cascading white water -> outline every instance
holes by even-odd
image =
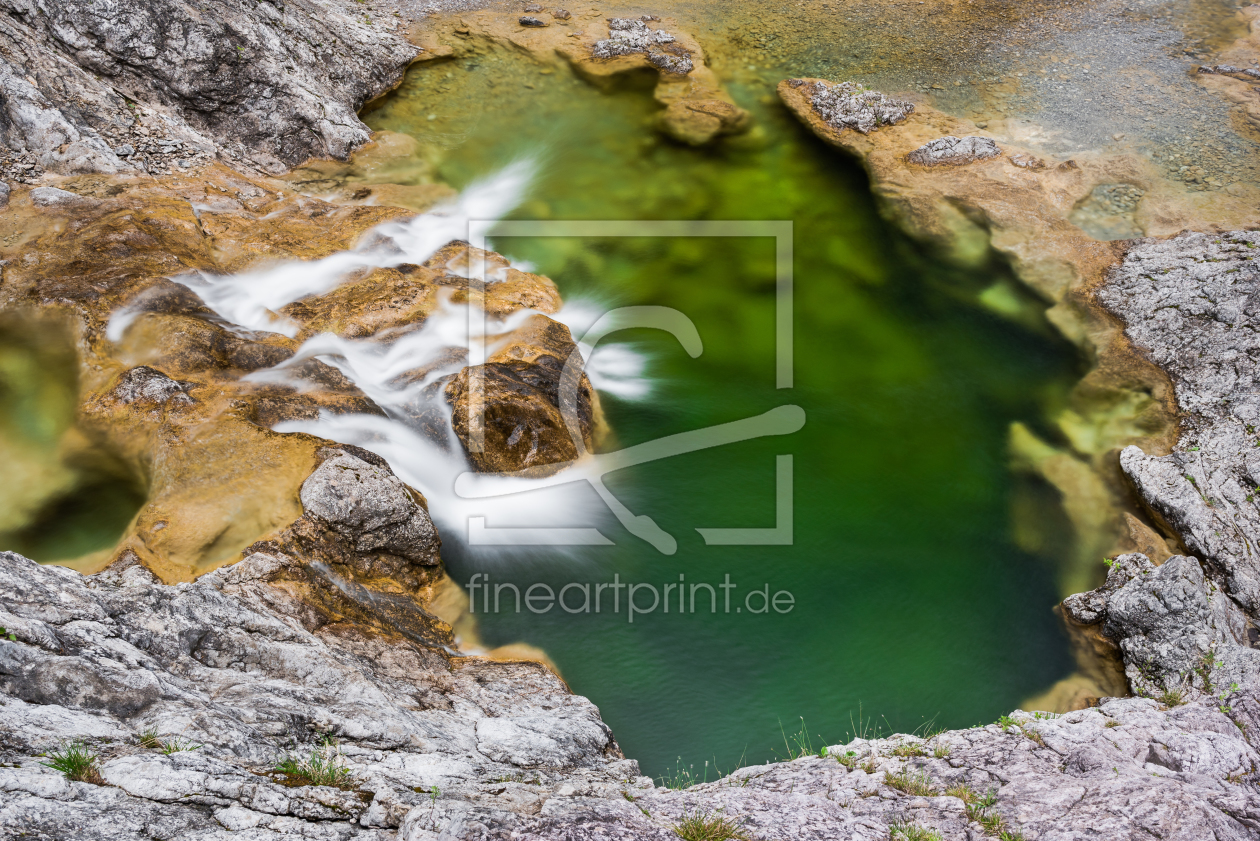
[[[316,387],[298,374],[299,363],[315,358],[338,369],[386,412],[386,416],[322,413],[317,419],[286,421],[274,427],[279,432],[303,432],[368,449],[385,458],[401,479],[424,493],[444,539],[467,545],[471,522],[481,527],[595,529],[612,521],[607,507],[585,481],[589,458],[566,469],[574,481],[560,484],[513,477],[470,475],[471,469],[449,423],[450,409],[436,383],[466,366],[471,348],[493,354],[495,337],[511,331],[536,313],[522,310],[505,319],[469,318],[469,306],[452,303],[448,292],[422,324],[414,328],[387,330],[362,340],[321,333],[305,341],[292,358],[275,367],[250,374],[243,381],[287,384],[302,390]],[[295,336],[300,326],[276,311],[304,297],[324,294],[369,269],[423,263],[448,242],[487,234],[494,222],[519,204],[534,169],[530,162],[521,162],[467,188],[456,202],[404,221],[384,224],[368,232],[357,247],[316,261],[293,261],[234,276],[199,274],[172,278],[190,288],[230,327]],[[642,356],[624,345],[608,344],[593,349],[578,342],[588,376],[595,389],[627,399],[640,399],[649,393]],[[551,318],[567,325],[578,339],[604,312],[594,304],[578,302],[567,305]],[[143,299],[113,315],[107,335],[117,342],[144,306]],[[438,415],[446,422],[448,440],[439,443],[420,430],[420,420]],[[479,556],[505,556],[504,547],[473,547]],[[473,492],[463,499],[453,489],[460,476]],[[476,274],[481,266],[451,266],[454,273]],[[486,274],[488,284],[504,279],[502,270]],[[470,332],[469,323],[486,325],[484,332]]]

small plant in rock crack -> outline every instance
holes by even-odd
[[[801,716],[799,729],[790,738],[783,730],[782,722],[780,722],[781,733],[784,741],[787,757],[785,761],[790,761],[803,757],[817,755],[822,756],[826,754],[817,751],[813,748],[812,739],[807,730],[803,717]]]
[[[832,755],[839,763],[847,769],[851,770],[857,766],[858,760],[856,751],[850,750],[842,754],[838,753]]]
[[[890,838],[894,841],[942,841],[942,835],[936,831],[911,822],[901,821],[895,821],[889,824]]]
[[[17,637],[14,633],[9,631],[5,627],[0,626],[0,638],[4,638],[10,641],[16,641]]]
[[[278,761],[273,769],[276,773],[284,775],[288,780],[300,784],[342,787],[349,784],[351,775],[338,746],[331,744],[323,744],[312,751],[310,755],[304,758],[290,756]]]
[[[707,774],[709,770],[709,764],[706,760],[701,776],[696,776],[694,772],[694,765],[683,767],[681,763],[681,757],[677,757],[674,771],[663,775],[659,779],[661,786],[675,790],[682,790],[694,785],[707,781]]]
[[[736,821],[715,812],[684,813],[672,829],[676,835],[685,841],[752,841],[742,828],[743,819]]]
[[[1184,692],[1179,688],[1164,689],[1155,699],[1164,706],[1170,708],[1180,706],[1184,701]]]
[[[893,751],[893,755],[897,757],[919,757],[926,756],[927,752],[921,743],[904,742],[897,745]]]
[[[886,773],[884,779],[885,784],[908,794],[919,796],[934,796],[938,793],[926,772],[921,770],[913,774],[907,768],[895,773]]]
[[[136,736],[136,744],[140,747],[148,749],[162,749],[163,744],[157,734],[156,728],[148,728]]]
[[[48,762],[39,763],[62,773],[68,780],[98,784],[103,784],[97,765],[98,754],[92,753],[82,742],[75,741],[63,745],[61,749],[46,755]]]
[[[194,751],[200,749],[204,745],[182,737],[175,737],[163,739],[158,736],[155,728],[148,728],[140,733],[136,738],[136,743],[139,747],[161,751],[164,755],[170,755],[177,752]]]

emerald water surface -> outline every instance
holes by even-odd
[[[681,147],[654,134],[650,88],[601,93],[562,70],[542,67],[523,57],[483,46],[478,53],[413,69],[402,88],[365,117],[372,128],[411,134],[435,177],[459,188],[519,157],[536,156],[542,163],[519,219],[695,219],[792,220],[795,246],[795,375],[792,389],[776,389],[774,243],[769,239],[661,239],[497,238],[495,247],[554,279],[568,300],[586,298],[610,306],[649,304],[674,307],[693,319],[705,346],[694,360],[666,333],[625,334],[647,355],[654,392],[640,401],[603,397],[616,447],[754,415],[784,404],[800,405],[808,416],[802,431],[662,460],[615,474],[608,484],[633,512],[648,515],[679,540],[677,554],[665,555],[621,529],[605,530],[617,545],[488,563],[463,554],[447,540],[450,573],[463,584],[477,571],[516,584],[623,581],[736,583],[730,612],[710,613],[703,593],[696,613],[610,614],[502,612],[479,616],[481,633],[489,646],[522,640],[545,649],[574,690],[594,700],[625,751],[653,776],[708,760],[721,768],[772,758],[803,717],[816,743],[841,741],[860,712],[907,731],[934,717],[939,726],[962,726],[993,720],[1071,671],[1066,641],[1054,615],[1057,513],[1052,496],[1030,495],[1008,468],[1007,435],[1014,420],[1039,428],[1081,372],[1072,350],[1033,323],[1005,320],[977,304],[979,292],[1009,280],[1001,268],[957,270],[910,244],[878,216],[862,170],[816,140],[769,98],[769,86],[732,88],[758,128],[706,150]],[[794,542],[788,546],[707,546],[695,528],[774,527],[776,455],[794,456]],[[1034,557],[1014,547],[1010,514],[1016,503],[1047,525],[1046,551]],[[737,611],[748,591],[765,585],[794,595],[790,613]]]

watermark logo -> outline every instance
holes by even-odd
[[[559,407],[583,467],[582,471],[559,470],[549,478],[530,477],[535,488],[586,480],[628,532],[669,556],[677,552],[677,540],[649,516],[634,513],[608,489],[603,477],[617,470],[683,454],[762,437],[790,435],[803,427],[806,415],[800,406],[787,402],[769,411],[731,422],[671,435],[609,453],[588,453],[578,422],[577,397],[582,365],[581,351],[575,350],[567,361],[560,382]],[[495,237],[765,237],[775,239],[775,276],[776,389],[793,388],[793,318],[792,221],[505,221],[494,226]],[[608,312],[574,341],[590,349],[613,332],[635,328],[659,329],[672,335],[694,359],[703,351],[699,333],[689,317],[671,307],[625,307]],[[707,545],[791,545],[793,541],[793,455],[776,455],[775,527],[768,528],[696,528]],[[469,545],[610,545],[614,542],[595,528],[544,527],[514,528],[487,526],[484,516],[468,518]],[[485,345],[470,347],[469,389],[477,398],[468,401],[469,450],[484,452],[484,381]],[[470,273],[469,335],[484,335],[486,278],[484,261]],[[466,473],[456,478],[455,493],[466,500],[502,494],[477,482],[478,474]],[[476,221],[470,227],[470,245],[486,251],[488,225]]]
[[[685,574],[679,574],[678,582],[665,583],[658,588],[655,584],[622,582],[619,573],[614,574],[612,582],[570,582],[556,589],[547,583],[534,583],[523,588],[513,583],[492,583],[490,574],[474,573],[465,587],[469,592],[469,613],[529,612],[540,615],[557,609],[569,614],[621,614],[623,605],[628,622],[633,625],[635,617],[655,613],[688,615],[697,613],[762,615],[772,613],[787,614],[795,607],[794,595],[785,589],[771,593],[769,584],[742,592],[727,573],[720,584],[686,582]]]

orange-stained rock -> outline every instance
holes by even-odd
[[[283,182],[250,178],[214,165],[197,176],[165,179],[92,176],[62,181],[60,191],[15,190],[0,225],[5,234],[0,259],[9,260],[0,283],[0,307],[30,307],[61,314],[73,327],[80,361],[78,420],[71,431],[77,452],[95,452],[115,463],[143,490],[144,502],[114,550],[82,559],[78,567],[95,570],[122,556],[133,557],[167,581],[187,580],[239,557],[244,547],[269,539],[293,558],[340,557],[328,530],[306,515],[298,493],[319,463],[323,441],[308,435],[272,432],[275,423],[321,413],[381,413],[380,409],[336,369],[312,358],[294,367],[311,388],[241,380],[244,375],[288,360],[305,337],[327,331],[353,337],[422,324],[442,294],[457,302],[469,299],[469,272],[484,263],[490,281],[482,297],[489,315],[501,318],[524,308],[554,314],[562,304],[551,280],[511,268],[502,257],[453,242],[423,265],[374,270],[335,289],[283,308],[301,327],[297,338],[233,329],[219,321],[188,288],[169,279],[191,271],[226,275],[280,260],[313,260],[351,247],[375,224],[413,216],[414,210],[344,201],[335,204],[295,193]],[[495,418],[554,414],[556,358],[572,345],[566,328],[538,315],[505,352],[517,356],[492,362],[528,386],[527,393],[493,392],[489,415]],[[441,571],[404,574],[408,566],[391,566],[389,544],[342,566],[342,579],[372,582],[376,590],[416,591]],[[105,333],[112,313],[140,300],[140,312],[113,342]],[[493,448],[507,444],[493,437],[487,457],[499,465],[517,457]],[[589,384],[583,379],[586,435],[592,418]]]
[[[555,21],[548,27],[529,27],[519,24],[519,14],[482,10],[438,25],[438,34],[457,50],[469,39],[482,38],[523,50],[541,62],[552,64],[566,63],[581,77],[606,91],[640,78],[655,79],[654,98],[664,107],[657,117],[658,128],[675,139],[694,145],[703,145],[725,135],[742,132],[749,127],[750,115],[735,104],[706,62],[705,53],[696,38],[680,29],[675,19],[611,19],[593,12]],[[609,28],[620,21],[641,26],[650,33],[666,33],[652,38],[661,41],[642,51],[610,52],[600,46],[618,32]]]

